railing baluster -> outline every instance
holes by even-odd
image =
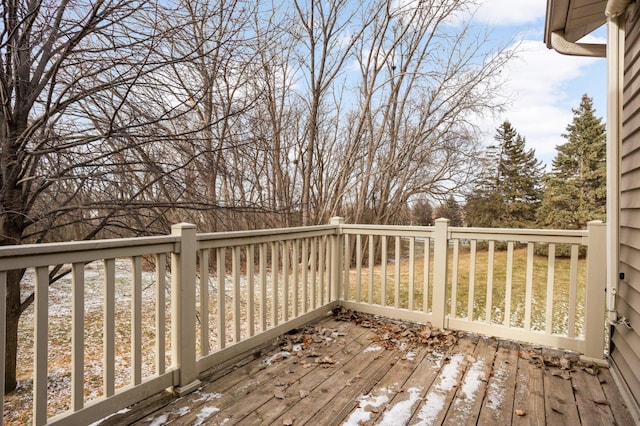
[[[318,261],[319,285],[319,294],[318,298],[319,302],[319,307],[325,303],[325,286],[327,281],[326,278],[326,270],[327,272],[326,263],[326,236],[319,237],[319,246],[318,251],[319,257]]]
[[[343,291],[342,298],[347,301],[349,298],[348,292],[350,287],[350,280],[351,260],[352,260],[351,256],[350,235],[348,234],[344,234],[344,266]]]
[[[527,246],[527,259],[526,278],[525,301],[525,312],[524,327],[527,331],[531,329],[531,321],[533,298],[533,277],[534,255],[534,243],[529,242]]]
[[[550,334],[552,333],[553,315],[553,299],[554,287],[555,265],[555,243],[550,243],[548,247],[548,260],[546,306],[545,315],[546,313],[545,329],[545,333]]]
[[[261,243],[259,247],[260,287],[261,287],[260,302],[260,319],[261,331],[267,331],[267,280],[266,275],[267,253],[267,243]]]
[[[72,266],[72,375],[71,398],[71,410],[76,411],[82,409],[84,405],[84,302],[85,293],[84,270],[84,263],[73,263]]]
[[[372,234],[368,236],[368,266],[369,270],[368,289],[368,303],[371,304],[373,303],[373,292],[374,278],[375,258],[374,241],[374,237]],[[356,301],[360,302],[360,296],[357,292]]]
[[[216,259],[217,263],[216,267],[217,281],[217,298],[216,302],[217,306],[216,309],[217,329],[218,338],[217,345],[218,349],[222,349],[226,347],[226,281],[225,248],[218,248],[216,251]]]
[[[513,241],[509,241],[507,248],[506,282],[505,297],[504,320],[504,325],[510,328],[511,322],[511,303],[512,299],[513,267],[514,245]]]
[[[492,310],[492,303],[493,281],[493,277],[494,273],[493,271],[494,263],[495,245],[495,241],[491,240],[489,243],[488,253],[487,276],[486,301],[485,312],[485,323],[491,324]]]
[[[317,237],[311,238],[311,289],[310,287],[311,295],[311,308],[314,309],[318,307],[316,302],[317,288]]]
[[[255,332],[255,276],[254,278],[255,270],[255,246],[253,244],[246,246],[246,264],[247,298],[247,310],[248,332],[249,336],[254,336]]]
[[[240,250],[240,246],[236,246],[232,248],[232,279],[233,287],[232,291],[233,305],[232,311],[233,317],[233,342],[236,343],[241,340],[241,310],[240,305],[241,305],[240,276],[240,261],[241,255]]]
[[[451,308],[451,316],[456,319],[457,311],[457,293],[458,281],[459,259],[459,248],[460,242],[458,239],[453,240],[453,250],[452,269]]]
[[[361,234],[356,234],[356,276],[355,299],[356,303],[361,301],[361,283],[362,277],[361,279],[362,269],[362,259],[363,255],[362,250],[362,238]],[[369,265],[370,270],[372,265]],[[371,247],[368,248],[371,250]]]
[[[156,269],[155,273],[157,289],[156,290],[156,340],[155,344],[156,360],[156,374],[160,375],[165,373],[166,369],[166,348],[165,344],[166,338],[165,332],[166,288],[166,253],[155,254],[156,265]]]
[[[577,287],[577,276],[579,252],[579,247],[575,244],[571,246],[570,265],[570,277],[568,323],[568,338],[574,338],[576,334],[576,329],[575,325],[576,315]]]
[[[34,310],[35,314],[34,329],[34,366],[33,389],[33,419],[34,425],[45,425],[47,421],[48,362],[48,300],[49,270],[48,266],[36,267],[35,305]]]
[[[424,238],[424,256],[423,260],[424,266],[423,297],[423,312],[427,313],[430,311],[429,306],[429,293],[430,271],[430,239],[427,235]]]
[[[410,237],[409,240],[410,245],[409,248],[409,292],[408,309],[413,311],[414,307],[414,288],[415,258],[415,237]]]
[[[301,261],[302,265],[302,310],[303,314],[308,312],[309,300],[308,301],[309,293],[309,248],[310,240],[306,238],[302,240],[302,257]]]
[[[203,249],[199,251],[199,271],[200,275],[199,286],[200,330],[200,355],[205,356],[209,354],[209,291],[208,287],[209,275],[209,249]]]
[[[279,305],[278,301],[279,281],[279,242],[273,242],[271,248],[272,246],[272,326],[277,326],[279,318]]]
[[[282,304],[283,308],[283,321],[286,322],[289,320],[289,252],[290,246],[289,241],[284,241],[282,244],[282,265],[283,287],[283,300]]]
[[[394,305],[397,310],[400,306],[400,283],[401,277],[400,272],[401,250],[400,241],[400,237],[396,235],[395,240],[395,247],[394,252],[395,260],[394,267],[395,271],[394,298]]]
[[[142,379],[142,322],[141,318],[142,314],[142,271],[141,256],[136,256],[131,259],[132,269],[131,304],[131,355],[132,363],[131,367],[132,381],[133,386],[141,383]]]
[[[380,236],[381,242],[381,256],[382,254],[381,261],[381,306],[386,306],[387,280],[387,263],[388,259],[387,246],[387,236],[383,235]]]
[[[104,358],[103,362],[104,366],[103,380],[104,384],[104,396],[107,397],[113,396],[115,389],[115,259],[104,259],[104,295],[105,299],[103,312],[104,334],[103,340],[104,352]]]
[[[471,240],[470,258],[469,271],[469,286],[468,290],[467,311],[467,318],[469,321],[473,321],[475,292],[475,282],[476,260],[476,254],[477,240]]]
[[[293,316],[294,318],[298,317],[299,313],[300,292],[299,291],[299,267],[300,263],[299,252],[299,239],[292,240],[293,248],[293,252],[292,254],[293,258],[291,263],[293,280]]]

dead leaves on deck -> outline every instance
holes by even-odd
[[[388,350],[400,349],[404,350],[410,347],[420,344],[428,345],[435,350],[441,351],[445,351],[456,343],[462,332],[456,332],[449,330],[444,330],[433,327],[430,323],[422,324],[410,323],[376,316],[344,309],[336,309],[334,312],[335,319],[343,321],[349,321],[366,328],[372,329],[376,334],[373,341],[382,347]]]
[[[570,380],[570,372],[580,370],[582,370],[593,376],[599,375],[599,369],[597,365],[581,361],[578,354],[559,351],[550,351],[551,353],[544,355],[537,350],[528,349],[518,351],[519,357],[528,361],[533,365],[539,368],[550,368],[554,369],[551,374],[566,380]]]

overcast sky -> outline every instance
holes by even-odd
[[[494,36],[502,40],[514,38],[522,41],[521,53],[515,61],[502,72],[506,78],[505,93],[512,101],[504,116],[495,120],[489,119],[480,124],[488,131],[487,140],[491,142],[496,128],[507,118],[519,133],[525,137],[528,147],[534,148],[538,158],[549,164],[555,155],[555,147],[567,141],[561,137],[573,116],[571,109],[578,107],[582,95],[586,93],[593,98],[597,116],[604,118],[606,113],[606,59],[569,57],[548,49],[543,42],[544,22],[547,0],[481,0],[481,5],[474,18],[478,23],[492,26]],[[601,29],[582,41],[606,43],[606,32]]]

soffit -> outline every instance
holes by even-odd
[[[571,42],[575,42],[604,24],[606,22],[605,11],[607,0],[547,0],[547,9],[545,27],[545,42],[550,48],[551,38],[551,33],[559,31],[563,32],[565,39]]]

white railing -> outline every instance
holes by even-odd
[[[434,326],[468,331],[576,351],[591,359],[602,360],[604,347],[606,228],[601,222],[590,222],[586,231],[515,229],[462,228],[448,227],[448,220],[438,219],[434,227],[382,227],[363,225],[343,225],[342,230],[350,261],[345,269],[342,305],[352,309],[409,320],[430,321]],[[555,252],[562,248],[569,258],[557,258]],[[533,270],[544,269],[545,282],[535,281],[542,274]],[[586,259],[581,259],[581,246],[586,254]],[[546,254],[536,256],[536,248]]]
[[[330,225],[300,228],[207,234],[196,234],[195,226],[187,224],[174,225],[171,236],[101,241],[18,246],[0,249],[0,317],[5,316],[6,271],[28,268],[35,277],[33,392],[33,424],[88,424],[171,386],[178,395],[197,389],[199,373],[319,317],[338,306],[420,322],[574,350],[592,359],[603,359],[604,337],[604,225],[591,222],[587,231],[575,231],[450,228],[447,220],[438,220],[435,227],[349,225],[335,217]],[[48,326],[55,312],[49,312],[49,272],[55,265],[70,266],[70,305],[71,393],[68,412],[48,414],[49,357],[48,352]],[[88,390],[85,356],[86,328],[96,326],[90,307],[97,304],[102,310],[97,326],[102,337],[100,391]],[[86,277],[90,263],[98,261],[102,284],[97,297]],[[534,282],[534,270],[543,261],[546,266],[546,283]],[[570,259],[555,259],[555,244],[569,246]],[[116,271],[116,263],[127,259],[127,277]],[[535,247],[547,248],[548,256],[535,256]],[[587,261],[579,257],[580,246],[587,247]],[[0,349],[0,374],[4,377],[4,355]],[[555,305],[565,303],[562,316]],[[122,309],[129,311],[122,322]],[[558,284],[564,273],[566,284]],[[151,309],[152,325],[147,322]],[[123,373],[129,381],[122,384]]]

